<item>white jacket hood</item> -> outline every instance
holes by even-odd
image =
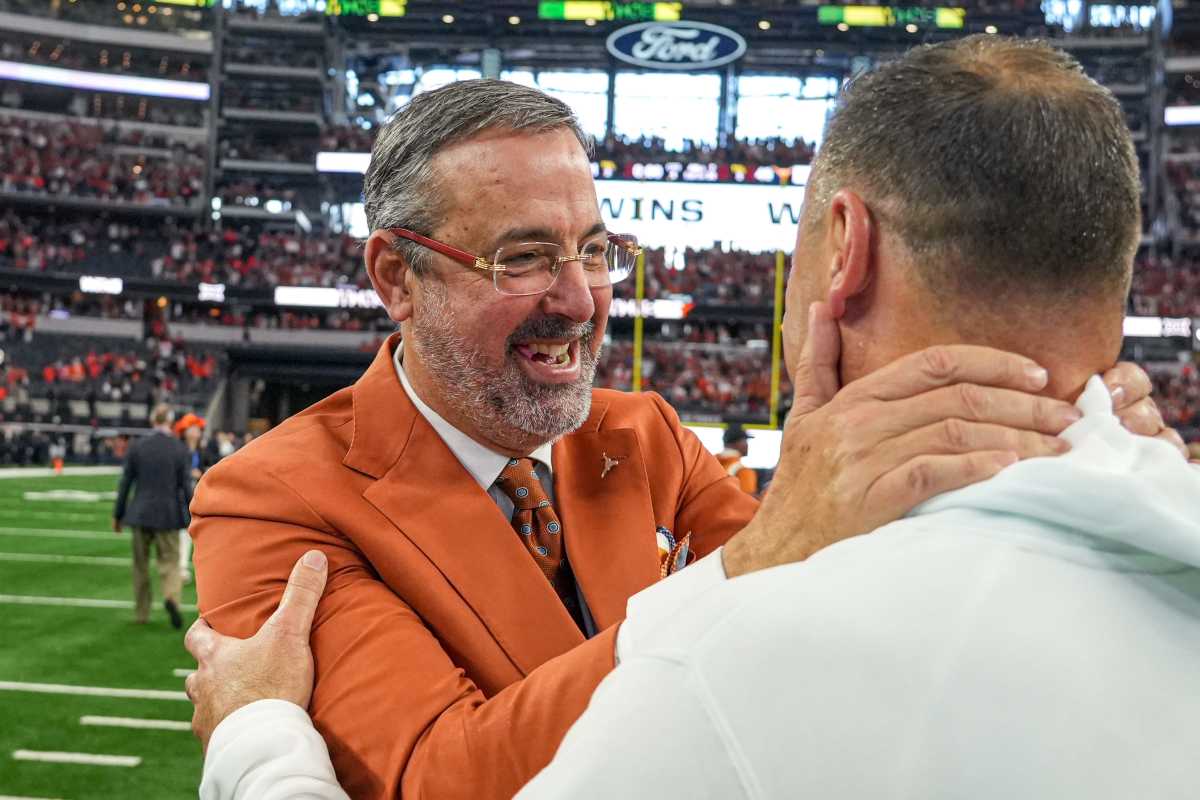
[[[1011,514],[1063,528],[1097,539],[1100,547],[1125,546],[1200,568],[1200,468],[1188,464],[1176,449],[1162,441],[1127,432],[1113,412],[1110,396],[1100,377],[1091,378],[1076,404],[1085,416],[1061,434],[1074,449],[1059,457],[1029,459],[1008,467],[991,480],[934,498],[911,512],[914,517],[957,509]]]

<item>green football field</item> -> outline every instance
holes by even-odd
[[[182,645],[183,633],[170,627],[156,585],[150,623],[141,627],[133,622],[129,532],[118,536],[111,531],[112,498],[118,475],[71,475],[31,478],[4,477],[0,472],[0,798],[134,798],[144,800],[196,797],[201,764],[200,746],[187,728],[192,709],[183,693],[184,675],[195,664]],[[189,585],[184,588],[185,628],[194,618],[195,590]],[[101,764],[81,756],[116,756]]]

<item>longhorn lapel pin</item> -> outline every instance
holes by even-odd
[[[605,451],[602,455],[603,461],[603,468],[600,477],[603,479],[614,468],[619,465],[620,458],[615,458],[609,457]]]

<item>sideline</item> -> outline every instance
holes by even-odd
[[[18,467],[0,469],[0,479],[50,477],[56,477],[55,469],[48,467]],[[120,475],[123,469],[118,466],[80,466],[78,467],[65,467],[61,475],[68,476]]]
[[[0,691],[9,691],[50,694],[94,696],[115,698],[189,701],[185,692],[168,690],[130,689],[71,685],[0,681]]]

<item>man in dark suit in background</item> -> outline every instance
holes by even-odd
[[[179,530],[187,525],[185,511],[192,498],[192,482],[189,472],[188,448],[172,433],[173,412],[169,406],[162,403],[153,409],[150,419],[155,431],[131,447],[125,462],[114,511],[113,530],[120,534],[124,523],[133,528],[133,578],[137,623],[147,623],[151,596],[148,569],[148,559],[151,543],[155,548],[165,608],[173,626],[178,630],[183,625],[179,605],[181,582],[179,563]],[[130,487],[136,485],[132,502],[127,505]]]

